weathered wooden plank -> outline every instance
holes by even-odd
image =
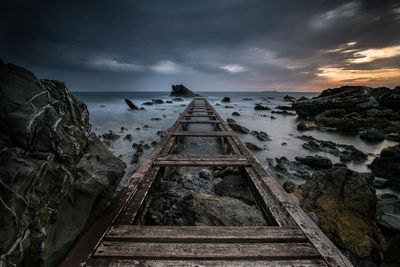
[[[184,115],[184,117],[216,117],[216,115]]]
[[[170,160],[181,161],[179,160],[188,161],[194,160],[199,161],[211,161],[215,160],[220,161],[222,160],[227,161],[236,160],[247,161],[247,160],[244,156],[238,155],[229,155],[231,154],[223,155],[214,155],[210,156],[196,155],[175,155],[177,154],[173,155],[160,156],[156,159],[161,161],[166,160]]]
[[[185,123],[202,124],[219,124],[222,122],[218,120],[181,120],[180,123]]]
[[[184,136],[201,137],[213,137],[230,136],[231,134],[232,133],[224,132],[194,132],[186,131],[182,131],[180,132],[176,132],[172,133],[172,136]]]
[[[163,267],[174,267],[178,266],[191,267],[205,267],[203,266],[212,267],[263,267],[267,266],[280,267],[320,267],[327,266],[324,260],[320,259],[313,259],[289,260],[272,260],[264,261],[256,260],[252,261],[248,260],[232,260],[228,261],[214,260],[167,260],[119,260],[113,259],[111,260],[102,258],[94,260],[86,266],[91,267]]]
[[[222,226],[218,227],[212,226],[148,226],[126,225],[114,225],[108,232],[105,238],[108,240],[120,241],[149,242],[162,242],[185,243],[246,243],[299,242],[306,242],[307,240],[302,231],[297,228],[290,227],[258,226],[245,226],[241,227],[227,226]]]
[[[134,259],[169,259],[173,260],[178,259],[214,259],[219,260],[228,259],[232,260],[239,259],[254,260],[283,259],[287,260],[292,259],[307,259],[320,258],[319,254],[313,246],[307,243],[245,243],[247,244],[239,243],[142,243],[128,242],[104,241],[97,249],[94,254],[95,257],[104,257]]]
[[[154,165],[157,166],[163,166],[184,167],[188,167],[203,166],[213,167],[234,166],[249,166],[249,164],[247,160],[243,161],[244,160],[207,160],[203,159],[205,160],[158,160],[154,161]]]

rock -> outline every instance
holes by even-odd
[[[289,164],[289,160],[285,157],[280,157],[282,158],[277,159],[279,158],[276,159],[277,167],[278,168],[281,170],[283,170],[287,169]]]
[[[294,109],[290,106],[277,106],[276,109],[290,111]]]
[[[283,185],[284,190],[289,193],[293,193],[296,190],[297,186],[296,184],[290,181],[285,181]]]
[[[150,119],[153,121],[159,121],[163,119],[156,117],[155,117]]]
[[[385,266],[392,267],[400,266],[400,252],[399,254],[400,248],[400,233],[390,240],[390,241],[385,252]]]
[[[206,179],[210,179],[212,178],[212,174],[210,170],[206,169],[202,169],[199,173],[199,177],[202,178]]]
[[[385,137],[386,139],[398,142],[400,142],[400,133],[389,133],[385,135]]]
[[[262,148],[250,142],[245,142],[246,147],[251,150],[254,151],[258,151],[262,150]]]
[[[151,146],[155,147],[158,143],[157,141],[152,141],[151,144]]]
[[[174,97],[176,98],[172,99],[172,101],[180,102],[181,101],[185,101],[180,97]]]
[[[256,110],[269,110],[271,109],[266,106],[260,105],[262,104],[257,103],[254,108]]]
[[[221,104],[219,103],[214,104],[217,106],[221,106]]]
[[[143,103],[141,104],[143,105],[153,105],[153,102],[145,102]]]
[[[384,133],[376,129],[370,128],[372,129],[370,129],[360,132],[360,138],[367,141],[382,141],[386,138],[385,137]]]
[[[135,110],[139,110],[139,109],[132,101],[128,99],[124,99],[126,103],[129,107],[130,109]]]
[[[277,118],[273,116],[269,117],[274,120],[275,119]]]
[[[260,211],[254,206],[250,206],[243,202],[237,199],[229,197],[216,197],[203,194],[197,194],[193,196],[193,209],[195,216],[195,225],[204,225],[227,226],[259,226],[266,225],[264,218]]]
[[[332,168],[332,163],[330,159],[328,158],[317,155],[315,156],[297,157],[295,157],[295,160],[307,165],[311,167],[322,169],[328,169]]]
[[[124,140],[131,142],[133,138],[131,134],[127,134],[124,138]]]
[[[229,105],[225,105],[224,108],[234,108],[234,106]]]
[[[236,123],[236,121],[232,118],[227,118],[226,122],[227,121],[229,123]]]
[[[286,142],[282,142],[281,145],[282,146],[287,146],[287,143]]]
[[[379,157],[376,157],[370,165],[370,167],[374,175],[379,177],[388,179],[390,182],[390,184],[394,184],[398,186],[400,185],[400,144],[394,146],[386,148],[382,150]]]
[[[171,104],[174,103],[170,100],[167,100],[166,102],[167,104]]]
[[[390,193],[386,194],[380,195],[379,194],[376,209],[376,216],[378,224],[383,227],[387,229],[393,230],[399,232],[400,230],[400,201],[399,197]]]
[[[387,184],[389,180],[387,179],[376,177],[374,177],[373,184],[375,188],[382,188],[386,187]]]
[[[138,110],[145,111],[145,109],[146,108],[142,107]]]
[[[251,131],[250,133],[255,136],[257,136],[255,137],[261,141],[271,141],[271,140],[268,134],[262,131]]]
[[[308,121],[302,121],[297,125],[297,129],[300,131],[312,130],[313,129],[317,127],[317,126],[314,122]]]
[[[344,251],[348,251],[357,258],[373,260],[378,266],[382,260],[382,254],[386,244],[384,237],[376,224],[375,215],[375,211],[376,199],[375,190],[372,185],[372,178],[370,174],[363,174],[352,171],[344,167],[333,167],[332,169],[318,172],[314,172],[312,178],[306,181],[304,185],[298,186],[301,194],[300,204],[307,214],[309,212],[314,212],[318,218],[321,230],[339,247]]]
[[[120,135],[116,134],[111,131],[102,135],[103,139],[108,140],[114,141],[120,138]]]
[[[172,90],[170,94],[171,96],[178,97],[194,97],[199,95],[194,93],[189,89],[185,87],[185,86],[181,84],[182,85],[172,85]]]
[[[165,102],[163,100],[159,99],[152,99],[152,102],[155,104],[162,104]]]
[[[230,102],[230,97],[225,97],[220,101],[224,103],[225,102]]]
[[[229,123],[228,125],[230,126],[232,130],[238,133],[248,134],[250,131],[249,129],[236,123]]]
[[[295,101],[300,101],[309,100],[309,98],[303,96],[298,99]]]
[[[296,115],[295,113],[284,110],[285,111],[271,111],[271,113],[276,114],[280,114],[286,116],[296,116]]]
[[[233,111],[232,116],[240,116],[240,113],[236,112],[234,112]]]
[[[244,100],[249,101],[254,99],[251,98],[242,98],[242,100]]]
[[[217,195],[222,196],[226,196],[238,199],[245,202],[246,204],[250,205],[254,205],[255,203],[254,199],[249,189],[245,180],[238,174],[231,174],[224,176],[221,182],[215,185],[215,191]]]
[[[57,266],[71,248],[78,236],[84,231],[88,221],[93,219],[108,203],[124,173],[125,164],[111,153],[100,141],[96,135],[90,132],[89,115],[86,105],[75,98],[68,90],[63,82],[50,80],[37,80],[34,74],[30,71],[14,65],[0,63],[0,136],[1,144],[7,144],[7,148],[2,146],[0,160],[0,194],[1,198],[0,211],[0,243],[1,265],[8,266]]]
[[[296,100],[296,98],[288,95],[285,95],[283,98],[284,101],[288,101],[292,102]]]
[[[140,154],[138,153],[134,153],[132,158],[131,161],[132,164],[138,163],[139,161]]]

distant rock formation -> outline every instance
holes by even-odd
[[[172,85],[172,90],[170,96],[179,97],[192,97],[199,96],[199,95],[193,92],[189,89],[188,88],[181,84],[182,85]]]
[[[0,61],[0,210],[0,266],[56,266],[69,250],[78,236],[83,230],[89,219],[99,213],[109,200],[124,173],[125,164],[108,150],[91,131],[87,107],[74,97],[62,82],[49,80],[38,80],[32,72],[12,64],[5,64]]]

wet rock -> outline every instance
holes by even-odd
[[[236,121],[232,118],[227,118],[226,122],[227,121],[229,123],[236,123]]]
[[[232,130],[238,133],[248,134],[250,131],[249,129],[236,123],[229,123],[228,125],[230,126]]]
[[[298,186],[301,194],[300,205],[307,212],[313,212],[317,215],[321,230],[339,247],[343,250],[349,252],[357,257],[372,261],[378,264],[382,261],[383,251],[386,246],[385,239],[376,224],[375,213],[376,199],[375,190],[372,185],[372,178],[370,174],[363,174],[352,171],[344,167],[333,167],[332,169],[318,172],[314,172],[312,178],[306,181],[304,185]]]
[[[266,106],[260,105],[262,104],[257,103],[254,108],[256,110],[270,110],[270,108]]]
[[[255,136],[255,137],[261,141],[271,141],[270,137],[269,136],[266,132],[260,131],[252,131],[249,133]]]
[[[162,104],[165,102],[163,100],[159,99],[152,99],[152,102],[155,104]]]
[[[124,138],[124,140],[131,142],[133,138],[131,134],[127,134]]]
[[[138,110],[145,111],[145,109],[146,108],[142,107]]]
[[[303,96],[298,99],[295,101],[300,101],[309,100],[309,98]]]
[[[230,102],[230,97],[224,97],[221,101],[221,102],[226,103],[226,102]]]
[[[314,122],[308,121],[302,121],[297,125],[297,129],[300,131],[312,130],[313,129],[317,127],[317,126]]]
[[[141,104],[143,105],[153,105],[153,102],[145,102],[143,103]]]
[[[285,95],[283,98],[284,101],[287,101],[292,102],[296,100],[296,98],[288,95]]]
[[[233,111],[232,116],[240,116],[240,113],[236,112],[234,112]]]
[[[232,167],[227,167],[219,171],[214,173],[215,176],[218,177],[224,177],[230,174],[238,174],[238,170],[236,168]]]
[[[265,225],[266,223],[260,211],[254,206],[249,206],[244,202],[234,198],[228,197],[216,197],[203,194],[197,194],[193,196],[193,209],[195,216],[195,225],[204,225],[227,226],[258,226]]]
[[[295,157],[295,160],[314,168],[324,169],[328,169],[332,168],[332,163],[330,159],[328,158],[317,155],[315,156],[297,157]]]
[[[181,97],[177,97],[171,100],[177,102],[184,101]]]
[[[283,185],[284,190],[289,193],[293,193],[296,190],[297,186],[296,184],[290,181],[285,181]]]
[[[387,194],[379,195],[376,208],[376,215],[377,221],[379,225],[384,227],[384,228],[400,232],[400,198],[394,194],[388,193]]]
[[[394,146],[383,149],[379,157],[376,157],[370,165],[370,167],[374,175],[383,178],[389,179],[390,183],[395,185],[400,186],[400,144]]]
[[[229,105],[225,105],[224,108],[234,108],[234,106]]]
[[[282,146],[287,146],[287,143],[286,142],[282,142],[281,145]]]
[[[242,100],[244,100],[249,101],[254,99],[251,98],[242,98]]]
[[[199,95],[197,94],[196,94],[189,89],[183,85],[182,84],[180,85],[172,85],[172,90],[170,94],[171,96],[178,97],[194,97]]]
[[[152,141],[151,144],[151,146],[155,147],[158,143],[157,141]]]
[[[0,134],[1,144],[8,144],[1,149],[0,164],[0,194],[1,198],[0,211],[0,252],[1,256],[0,265],[9,266],[57,266],[71,248],[77,238],[84,230],[88,221],[102,211],[123,175],[125,164],[111,153],[100,141],[96,135],[90,132],[89,114],[85,104],[76,99],[68,90],[63,82],[51,80],[38,80],[32,72],[21,67],[0,62]]]
[[[199,177],[205,179],[210,179],[212,178],[212,174],[210,170],[208,169],[202,169],[199,173]]]
[[[360,138],[367,141],[377,142],[382,141],[385,139],[385,136],[383,132],[379,130],[371,128],[360,132]]]
[[[276,109],[290,111],[294,109],[290,106],[277,106]]]
[[[107,140],[114,141],[120,138],[120,135],[116,134],[111,131],[102,135],[103,139]]]
[[[270,162],[271,170],[274,174],[275,177],[283,179],[304,180],[308,180],[311,176],[312,175],[312,171],[310,167],[301,163],[297,161],[290,161],[285,157],[280,157],[282,158],[277,158],[275,159],[276,165],[273,165],[273,162]]]
[[[139,109],[132,101],[128,99],[124,99],[126,103],[129,107],[130,109],[135,110],[139,110]]]
[[[224,176],[221,182],[215,185],[215,191],[217,195],[221,196],[225,196],[235,198],[245,202],[246,204],[250,205],[254,205],[255,203],[254,199],[251,194],[246,182],[240,175],[236,174],[230,174],[225,176]]]
[[[140,154],[138,153],[134,153],[132,157],[131,162],[132,164],[140,162],[139,161]]]
[[[278,114],[286,116],[295,116],[297,115],[293,112],[290,112],[285,110],[281,111],[277,111],[273,110],[275,111],[271,111],[271,113],[276,114]]]
[[[273,120],[277,118],[273,116],[269,117]]]
[[[387,179],[376,177],[374,177],[373,184],[375,188],[383,188],[387,186],[389,180]]]
[[[155,118],[151,118],[152,121],[158,121],[163,119],[156,117]]]
[[[166,102],[167,104],[171,104],[174,103],[170,100],[167,100]]]
[[[258,151],[262,150],[262,148],[250,142],[245,142],[246,147],[251,150],[254,151]]]
[[[385,135],[385,138],[389,140],[400,142],[400,133],[389,133]]]
[[[221,104],[220,103],[216,103],[215,106],[221,106]]]

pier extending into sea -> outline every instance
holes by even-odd
[[[274,266],[353,266],[348,260],[299,206],[293,197],[289,195],[243,144],[229,126],[220,116],[209,102],[204,97],[195,97],[182,113],[155,149],[150,157],[146,159],[130,180],[128,186],[117,195],[106,209],[78,241],[60,266]],[[159,179],[174,168],[183,167],[223,167],[225,166],[238,167],[241,177],[244,177],[259,209],[267,222],[267,226],[154,226],[144,225],[144,219],[151,201],[151,195]],[[210,155],[179,154],[179,146],[185,139],[194,137],[216,138],[223,147],[223,153]],[[212,125],[212,131],[194,130],[189,125]]]

